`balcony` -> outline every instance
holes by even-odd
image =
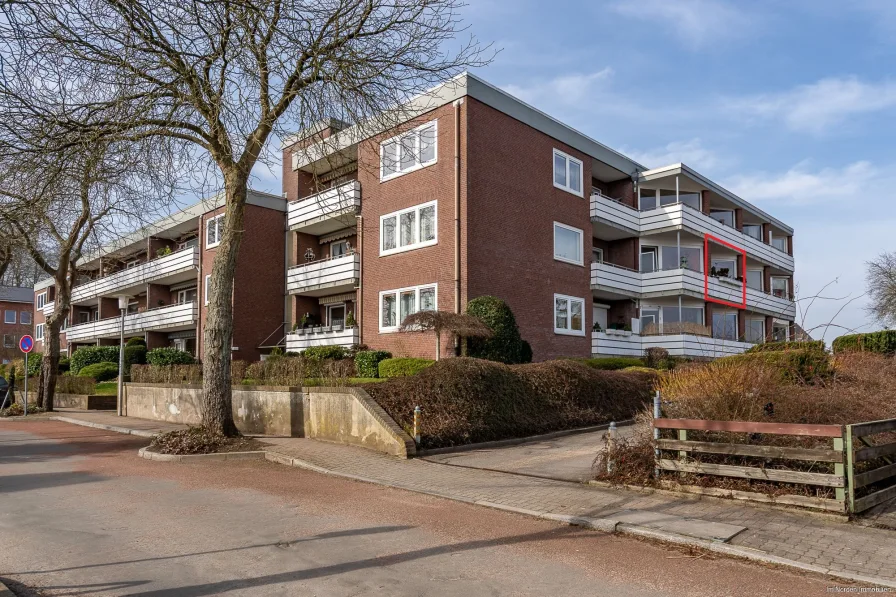
[[[45,317],[49,317],[54,312],[55,308],[55,301],[51,301],[45,303],[42,309],[42,311]]]
[[[749,343],[688,334],[676,334],[641,336],[637,334],[625,335],[616,335],[603,332],[592,332],[592,355],[597,356],[642,356],[645,350],[652,347],[662,347],[669,351],[669,355],[696,358],[715,358],[740,354],[754,345]]]
[[[356,221],[356,214],[360,211],[361,201],[361,192],[360,183],[356,181],[351,181],[298,201],[290,202],[288,206],[287,220],[289,229],[315,235],[325,234],[355,225]]]
[[[292,294],[306,294],[312,296],[322,296],[353,291],[360,280],[360,254],[352,253],[344,256],[318,261],[292,267],[287,271],[287,291]]]
[[[347,348],[360,343],[360,333],[357,327],[350,328],[323,326],[324,327],[309,328],[291,333],[286,335],[286,350],[298,352],[314,346],[342,346]]]
[[[639,211],[613,199],[597,194],[591,194],[591,221],[606,223],[613,227],[622,229],[633,235],[642,235],[677,230],[686,230],[701,237],[708,233],[736,246],[745,249],[750,255],[767,264],[789,272],[794,270],[794,258],[778,248],[763,242],[734,228],[725,225],[687,205],[681,203],[669,205],[646,211]]]
[[[195,326],[198,316],[198,305],[194,302],[165,306],[125,316],[125,335],[131,335],[146,331],[155,331],[184,329]],[[95,340],[101,338],[116,338],[120,335],[121,316],[71,326],[66,330],[67,340],[71,342],[82,342]]]
[[[120,293],[136,293],[143,290],[146,283],[154,283],[167,285],[196,278],[199,262],[199,247],[191,247],[128,269],[117,272],[98,279],[80,284],[72,290],[72,303],[77,304],[102,296],[108,296]]]

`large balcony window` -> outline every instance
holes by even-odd
[[[743,224],[743,233],[757,240],[762,241],[762,226],[755,224]]]
[[[702,272],[702,249],[695,247],[662,246],[661,249],[661,266],[662,270],[687,269],[697,272]]]
[[[724,225],[731,227],[735,227],[735,218],[733,210],[721,209],[710,209],[710,217]]]
[[[764,342],[765,336],[765,323],[764,319],[750,318],[746,320],[745,333],[745,341],[753,343],[760,343]]]
[[[699,193],[677,192],[675,190],[663,189],[639,189],[639,207],[641,211],[646,211],[665,206],[681,203],[689,206],[699,211],[701,201]]]
[[[771,294],[776,297],[781,298],[788,298],[789,292],[788,278],[783,278],[773,277],[771,280]]]
[[[772,246],[785,253],[787,253],[787,238],[783,236],[774,236],[773,234],[771,241]]]
[[[717,339],[736,340],[738,335],[738,324],[736,312],[713,312],[712,332],[712,336]]]
[[[747,271],[747,287],[756,290],[763,291],[763,271],[758,269],[751,269]]]

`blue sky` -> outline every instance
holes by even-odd
[[[476,73],[567,124],[651,167],[682,161],[795,227],[796,283],[806,328],[815,328],[829,322],[865,331],[880,328],[865,315],[864,262],[881,252],[896,249],[896,216],[893,208],[896,156],[896,78],[890,68],[896,61],[896,0],[806,1],[649,0],[558,2],[471,0],[462,17],[481,41],[493,42],[501,51],[492,64]],[[809,306],[810,299],[831,281],[821,298]],[[843,332],[832,328],[824,336],[828,341]],[[821,338],[823,328],[812,333]]]

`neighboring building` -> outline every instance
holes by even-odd
[[[0,345],[0,362],[5,364],[23,356],[18,347],[19,340],[22,336],[31,334],[34,328],[32,312],[34,295],[32,289],[18,287],[0,286],[0,314],[2,318],[0,328],[2,335],[2,345]]]
[[[223,224],[223,197],[219,195],[178,212],[138,231],[80,261],[78,267],[82,280],[73,290],[71,315],[61,336],[63,351],[71,351],[80,346],[118,344],[121,323],[118,296],[129,296],[125,325],[125,338],[143,337],[149,349],[170,346],[188,351],[201,359],[203,351],[201,329],[207,314],[207,284]],[[265,344],[271,337],[275,345],[283,335],[284,257],[283,242],[286,202],[280,197],[250,190],[244,218],[244,234],[237,262],[233,295],[233,354],[235,359],[256,360],[271,348]],[[54,310],[55,288],[51,279],[34,285],[35,313],[37,350],[42,350],[46,316]]]
[[[301,350],[310,346],[363,344],[402,355],[434,356],[431,337],[396,332],[403,318],[418,309],[463,310],[469,300],[480,295],[497,295],[512,307],[523,337],[531,343],[536,361],[563,356],[640,355],[647,347],[660,346],[679,356],[710,357],[741,352],[756,341],[793,338],[793,229],[681,163],[652,170],[568,127],[472,75],[463,74],[408,104],[415,116],[404,125],[368,138],[340,121],[327,121],[284,141],[283,188],[288,204],[286,308],[287,350]],[[446,337],[445,350],[454,348]]]

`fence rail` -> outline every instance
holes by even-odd
[[[892,457],[896,454],[896,442],[876,444],[865,438],[877,435],[896,432],[896,418],[862,423],[846,426],[846,432],[848,483],[848,498],[850,511],[854,513],[862,512],[896,497],[896,463]],[[882,459],[885,464],[856,473],[857,465]],[[867,494],[857,497],[857,490],[870,487],[887,482],[892,481],[888,486],[876,488]]]

